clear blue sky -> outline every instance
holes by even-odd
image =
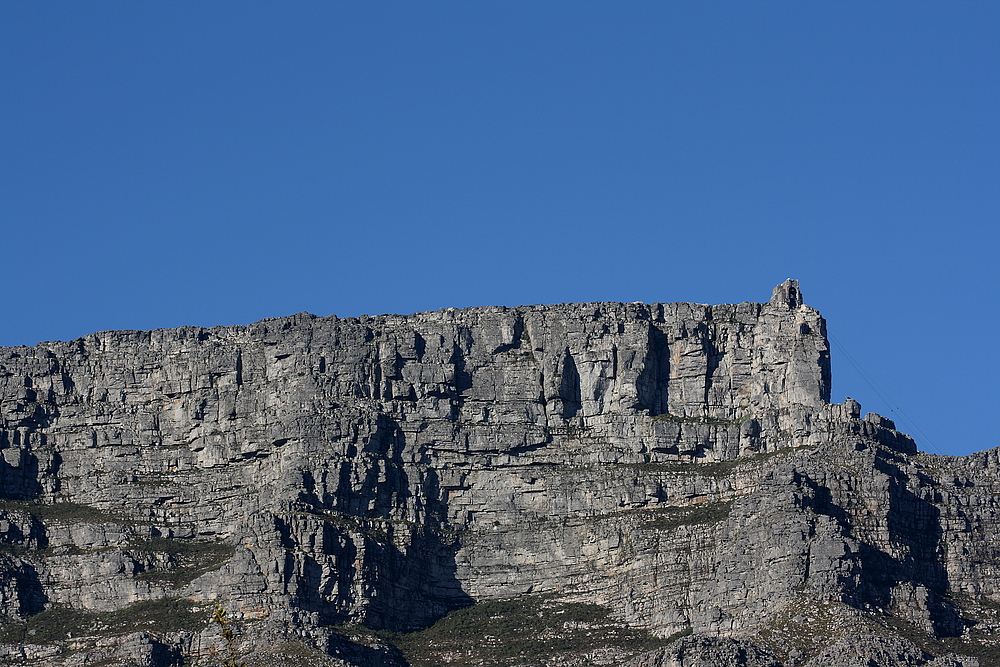
[[[69,339],[97,330],[241,323],[303,311],[344,316],[480,305],[588,301],[761,302],[785,277],[799,278],[807,302],[827,316],[830,331],[927,436],[915,433],[921,449],[961,454],[997,445],[998,221],[1000,186],[1000,2],[536,2],[7,2],[0,4],[0,346]],[[834,347],[835,401],[848,394],[883,415],[890,410]]]

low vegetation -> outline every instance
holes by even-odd
[[[412,667],[437,667],[446,664],[456,667],[508,667],[512,665],[539,666],[552,664],[553,659],[576,658],[581,665],[594,664],[587,659],[590,653],[614,651],[623,659],[664,645],[670,640],[655,637],[646,631],[629,627],[610,617],[609,610],[596,604],[557,601],[547,596],[524,596],[516,599],[486,601],[452,612],[427,629],[410,633],[377,633],[379,637],[395,646]],[[344,628],[343,634],[357,638],[359,628]]]
[[[804,660],[811,658],[826,646],[850,634],[891,636],[896,635],[910,641],[933,656],[942,656],[951,653],[979,658],[981,667],[1000,667],[1000,643],[992,629],[999,619],[1000,605],[995,609],[990,608],[994,604],[989,599],[949,594],[962,608],[964,618],[972,624],[967,633],[960,637],[935,637],[904,619],[888,615],[862,613],[841,603],[821,602],[804,596],[781,609],[755,636],[755,640],[776,654],[781,655],[792,649],[798,650]]]
[[[123,634],[143,630],[162,632],[203,629],[209,621],[211,609],[198,606],[190,600],[175,598],[162,599],[139,602],[113,612],[94,612],[57,606],[29,617],[24,621],[8,623],[0,628],[0,643],[35,644],[46,644],[81,636]]]
[[[789,453],[789,448],[783,448],[768,452],[752,454],[729,460],[706,463],[691,461],[667,461],[630,464],[626,464],[645,472],[658,473],[670,473],[683,472],[689,474],[713,477],[724,477],[735,471],[736,469],[763,462]]]
[[[329,655],[300,641],[290,641],[276,644],[266,649],[243,658],[245,667],[331,667],[333,664]],[[218,662],[210,664],[214,667]]]
[[[216,604],[213,613],[212,620],[219,628],[225,644],[225,651],[222,660],[222,667],[246,667],[246,664],[238,660],[238,654],[236,646],[236,634],[229,624],[224,607],[220,604]]]
[[[962,609],[962,615],[970,626],[962,637],[935,637],[920,630],[905,620],[890,617],[885,620],[892,630],[916,644],[932,655],[943,655],[949,653],[954,653],[978,658],[982,667],[1000,667],[1000,643],[993,629],[1000,620],[1000,605],[984,597],[975,598],[965,595],[956,594],[948,596]]]
[[[102,510],[86,505],[68,502],[48,503],[4,499],[0,499],[0,511],[4,510],[29,514],[43,522],[48,521],[81,522],[88,523],[121,522],[121,518]]]
[[[701,424],[721,426],[733,426],[740,425],[751,418],[749,415],[737,418],[721,418],[705,416],[683,416],[666,413],[662,413],[652,417],[653,421],[666,421],[683,424]]]
[[[177,587],[189,583],[202,574],[217,569],[235,553],[234,546],[218,541],[156,538],[135,541],[126,549],[139,557],[145,554],[162,554],[167,556],[169,567],[150,569],[137,575],[137,578],[155,581]]]
[[[651,510],[652,518],[640,527],[649,530],[669,530],[680,526],[713,523],[725,520],[729,516],[732,506],[732,501],[719,501],[715,502],[705,502],[686,506],[662,508]]]

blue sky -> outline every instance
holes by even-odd
[[[958,455],[996,446],[998,213],[1000,209],[1000,3],[988,2],[240,2],[4,2],[0,6],[0,282],[3,287],[0,346],[70,339],[96,330],[242,323],[303,311],[344,316],[480,305],[591,301],[762,302],[785,277],[799,278],[807,302],[826,315],[832,335],[915,425],[920,448]],[[868,410],[894,415],[835,345],[833,397],[853,396]]]

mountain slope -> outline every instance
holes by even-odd
[[[343,319],[299,315],[238,327],[106,332],[65,343],[0,349],[0,611],[0,656],[27,664],[83,664],[80,656],[115,664],[167,665],[211,662],[222,641],[208,617],[215,603],[223,603],[251,663],[368,665],[473,664],[787,665],[808,664],[962,665],[991,664],[998,606],[998,451],[958,458],[923,455],[887,418],[861,414],[858,403],[830,404],[829,349],[822,317],[803,303],[795,281],[786,281],[767,304],[571,304],[509,308],[494,307]]]

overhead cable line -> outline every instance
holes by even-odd
[[[846,347],[832,334],[827,335],[833,341],[862,378],[876,393],[893,415],[898,417],[906,424],[907,428],[920,434],[925,441],[939,454],[945,455],[936,445],[896,403],[861,366],[848,351]]]

